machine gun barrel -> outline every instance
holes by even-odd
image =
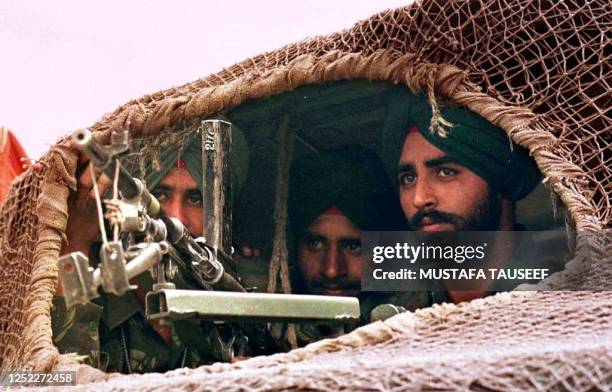
[[[237,280],[225,272],[221,263],[215,258],[213,253],[199,245],[187,232],[183,224],[179,220],[169,218],[158,201],[139,180],[132,177],[125,168],[120,167],[117,183],[123,197],[127,199],[141,198],[142,204],[146,207],[147,213],[150,217],[158,218],[166,225],[169,242],[179,250],[190,257],[194,265],[197,265],[197,274],[204,282],[222,290],[239,291],[244,292],[245,290]],[[105,148],[96,142],[91,132],[85,128],[74,132],[71,138],[76,147],[97,167],[103,171],[110,178],[114,178],[116,170],[117,161],[112,154],[108,153]]]

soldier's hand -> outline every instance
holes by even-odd
[[[87,158],[81,155],[79,158],[79,163],[77,171],[78,182],[77,187],[77,191],[71,194],[69,201],[68,210],[69,216],[66,231],[67,239],[67,243],[63,244],[61,254],[64,254],[75,251],[80,251],[87,255],[91,245],[95,240],[99,230],[98,216],[91,172],[90,164]],[[100,196],[101,198],[108,189],[112,182],[108,177],[96,173],[96,180]]]

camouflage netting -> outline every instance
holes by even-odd
[[[609,195],[612,191],[610,93],[612,8],[609,1],[438,1],[421,1],[407,7],[380,13],[348,30],[328,36],[312,38],[248,60],[200,80],[127,103],[91,127],[104,142],[112,126],[130,123],[134,136],[151,136],[151,146],[156,146],[158,133],[216,114],[251,99],[266,97],[310,84],[351,79],[385,80],[427,93],[434,108],[438,96],[466,106],[505,130],[514,141],[530,150],[551,188],[561,197],[576,230],[600,234],[612,226],[612,212]],[[120,376],[97,386],[101,389],[267,389],[306,388],[326,390],[367,388],[509,390],[607,390],[612,381],[612,294],[587,292],[531,293],[504,294],[460,306],[446,305],[400,315],[384,323],[369,325],[337,340],[325,341],[282,355],[254,359],[234,366],[223,365],[144,376]],[[76,154],[62,141],[41,158],[42,172],[29,171],[15,182],[0,216],[1,249],[0,288],[0,361],[2,369],[49,369],[74,367],[74,357],[58,354],[51,341],[50,307],[57,280],[56,262],[67,219],[67,197],[75,186]],[[610,281],[610,250],[602,243],[591,245],[597,262],[584,277],[586,284]],[[104,376],[83,366],[83,381]]]

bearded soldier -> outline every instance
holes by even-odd
[[[411,229],[426,232],[455,231],[519,231],[524,229],[514,218],[515,203],[528,195],[540,181],[539,170],[527,150],[511,142],[502,130],[466,108],[451,105],[443,106],[437,120],[451,123],[444,129],[432,127],[432,110],[430,104],[424,97],[411,94],[407,89],[398,89],[390,101],[384,132],[387,162],[390,168],[395,167],[401,207]],[[492,249],[489,253],[497,255],[489,258],[487,266],[508,268],[535,267],[539,264],[549,266],[552,260],[559,260],[558,254],[543,260],[526,260],[522,253],[535,247],[533,241],[525,241],[511,250]],[[511,289],[521,283],[516,281],[505,285],[497,282],[470,291],[450,290],[441,283],[431,293],[430,302],[459,302],[481,297],[490,293]]]

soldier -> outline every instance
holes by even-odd
[[[521,230],[521,226],[514,221],[514,203],[528,195],[540,181],[540,174],[534,161],[525,149],[511,143],[504,132],[468,109],[450,105],[442,108],[441,116],[453,125],[446,128],[445,134],[429,130],[432,117],[432,110],[427,100],[420,96],[415,96],[404,89],[395,96],[390,105],[384,133],[388,157],[395,162],[401,207],[412,229],[426,232],[443,231],[506,231]],[[459,302],[478,298],[501,289],[494,285],[474,291],[444,290],[432,293],[432,302],[454,301]],[[529,266],[520,257],[521,248],[526,249],[534,244],[522,244],[513,252],[490,248],[488,253],[498,255],[487,260],[491,267],[510,267]]]
[[[62,297],[54,297],[52,313],[53,335],[54,342],[61,352],[75,352],[88,356],[88,363],[107,372],[161,372],[185,366],[192,367],[220,360],[212,348],[210,324],[186,320],[172,323],[172,327],[162,326],[156,321],[148,322],[145,317],[144,298],[153,282],[149,274],[145,273],[135,278],[139,288],[120,297],[104,293],[95,302],[66,309]],[[171,147],[161,151],[161,171],[147,170],[145,181],[169,216],[180,219],[194,237],[202,235],[203,224],[201,144],[197,137],[191,137],[179,156],[179,148]],[[70,200],[70,214],[67,229],[67,240],[62,249],[62,254],[78,250],[88,255],[98,232],[96,211],[90,173],[87,169],[79,175],[78,188]],[[103,195],[111,182],[102,175],[99,181],[99,191]],[[246,149],[244,139],[238,141],[235,150]],[[243,166],[232,170],[241,175],[247,171]],[[239,157],[233,161],[245,162]],[[234,175],[240,181],[240,176]]]
[[[369,313],[376,304],[392,302],[413,310],[413,295],[393,297],[388,293],[361,293],[361,230],[383,231],[404,230],[406,224],[393,186],[382,163],[373,151],[359,145],[350,145],[339,149],[319,152],[294,163],[291,170],[289,188],[289,218],[295,245],[293,262],[290,266],[293,286],[296,293],[358,297],[361,305],[362,323],[368,321]],[[328,325],[299,325],[298,332],[299,343],[303,345],[344,331],[333,330]]]

